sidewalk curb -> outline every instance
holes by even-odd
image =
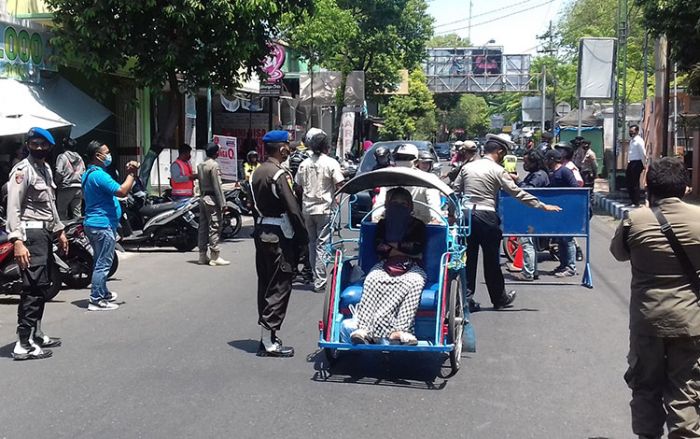
[[[626,213],[633,209],[626,202],[610,198],[608,193],[598,192],[593,192],[593,204],[594,206],[603,210],[616,219],[622,219]]]

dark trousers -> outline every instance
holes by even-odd
[[[51,279],[50,274],[53,263],[52,242],[51,235],[48,231],[41,229],[26,229],[27,238],[24,243],[28,250],[31,258],[30,265],[26,270],[22,270],[22,291],[18,307],[18,319],[17,332],[22,342],[28,341],[32,330],[36,329],[38,321],[42,319],[44,313],[46,292],[50,285]]]
[[[275,331],[279,330],[285,317],[290,297],[294,272],[294,266],[297,260],[292,241],[284,237],[279,227],[267,225],[257,225],[254,235],[254,239],[256,250],[256,267],[258,279],[258,304],[259,324],[268,329]]]
[[[633,160],[628,163],[626,170],[626,184],[629,197],[632,203],[636,205],[640,204],[640,178],[644,168],[643,164],[641,160]]]
[[[505,299],[505,287],[504,280],[500,265],[500,249],[502,238],[502,234],[499,227],[500,221],[496,212],[476,210],[472,214],[471,233],[467,240],[467,260],[466,264],[467,276],[467,299],[472,300],[475,293],[479,248],[481,247],[484,259],[483,264],[485,281],[492,304],[496,306],[501,304]]]

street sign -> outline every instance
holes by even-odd
[[[556,113],[560,116],[564,116],[571,112],[572,107],[570,106],[572,105],[567,102],[559,102],[555,108]]]
[[[282,88],[282,83],[275,83],[271,84],[265,83],[260,83],[260,96],[267,97],[277,97],[281,96]]]

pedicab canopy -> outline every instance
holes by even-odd
[[[339,193],[354,194],[366,190],[370,190],[377,187],[418,187],[433,188],[438,190],[454,203],[458,204],[458,200],[454,191],[434,174],[425,172],[415,169],[400,167],[391,167],[364,173],[353,178],[340,188]]]

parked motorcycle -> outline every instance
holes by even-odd
[[[227,201],[236,205],[241,213],[245,215],[253,215],[254,207],[251,192],[250,183],[247,181],[241,181],[235,189],[225,192],[225,197]]]
[[[63,283],[70,288],[77,289],[82,289],[88,287],[91,282],[94,263],[94,253],[85,233],[83,226],[82,219],[65,222],[65,233],[69,243],[69,252],[64,258],[69,268],[68,272],[63,275]],[[112,264],[109,272],[108,277],[112,277],[117,271],[119,264],[118,254],[115,252]]]
[[[120,222],[121,245],[125,247],[136,247],[147,246],[166,247],[173,246],[180,252],[189,252],[197,246],[198,226],[195,215],[198,204],[198,199],[194,198],[180,202],[168,202],[157,204],[149,204],[146,192],[142,190],[133,191],[121,202],[122,208],[122,215]]]

